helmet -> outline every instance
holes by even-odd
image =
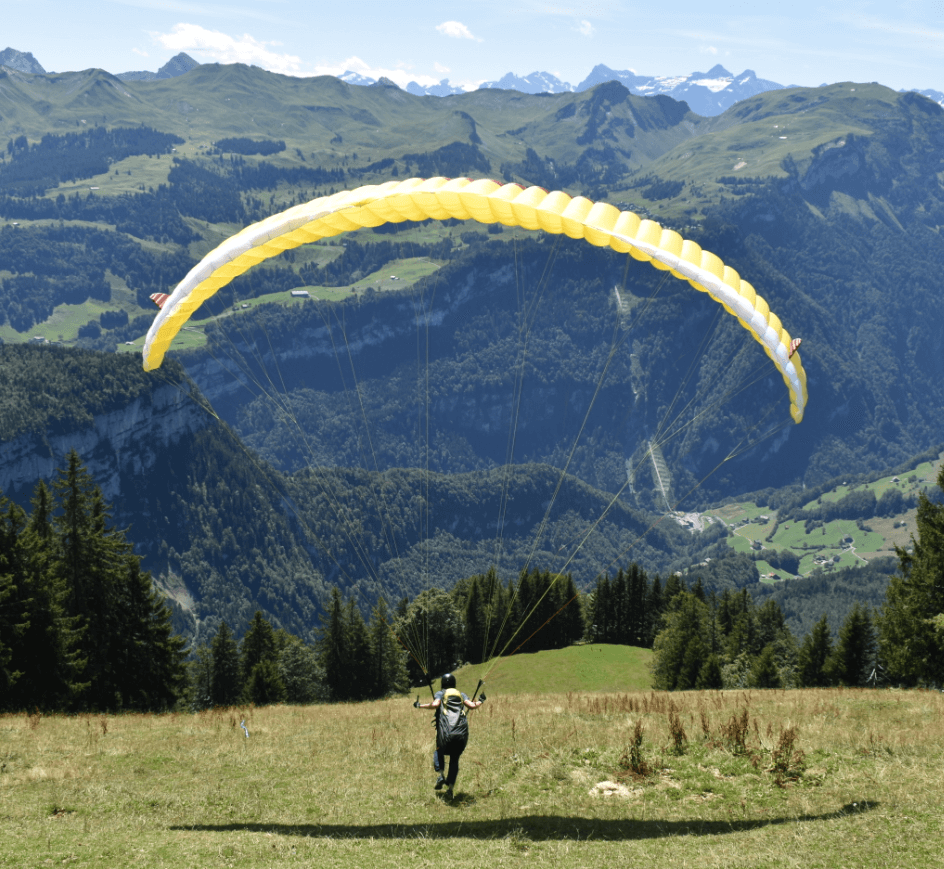
[[[445,673],[441,678],[441,689],[444,690],[452,688],[453,690],[456,686],[456,682],[455,677],[452,673]]]

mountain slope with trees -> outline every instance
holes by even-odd
[[[207,348],[179,357],[231,428],[205,432],[159,458],[148,481],[130,474],[116,502],[117,515],[152,524],[154,538],[139,543],[157,574],[184,577],[210,633],[222,618],[243,625],[257,608],[295,633],[311,627],[339,568],[298,530],[312,518],[285,506],[309,504],[325,537],[338,535],[305,475],[326,474],[366,494],[396,477],[416,504],[437,503],[443,522],[415,536],[416,513],[370,535],[410,538],[403,553],[382,553],[344,581],[374,600],[399,559],[415,574],[424,545],[449,581],[486,570],[497,473],[511,457],[522,492],[521,527],[536,528],[562,467],[574,511],[557,514],[538,548],[548,570],[561,546],[574,547],[616,493],[616,505],[579,551],[574,570],[585,586],[650,523],[635,510],[665,510],[665,500],[695,505],[743,491],[816,485],[837,475],[887,468],[939,442],[944,416],[940,292],[944,111],[929,100],[869,84],[781,90],[752,97],[715,118],[701,118],[668,97],[638,98],[614,82],[581,93],[538,96],[494,91],[424,99],[390,87],[355,88],[333,79],[296,80],[240,66],[206,66],[164,82],[123,82],[99,71],[38,77],[2,71],[8,105],[0,122],[0,219],[0,335],[10,343],[41,336],[110,351],[140,339],[154,313],[148,296],[171,288],[202,255],[249,221],[332,190],[423,174],[484,175],[566,189],[655,216],[717,254],[751,281],[800,338],[812,396],[805,421],[751,444],[757,420],[784,416],[782,385],[738,327],[708,300],[647,267],[569,239],[485,230],[477,225],[426,224],[328,241],[289,253],[240,278],[216,300],[229,316],[193,322]],[[645,535],[637,559],[649,570],[698,560],[711,540],[677,536],[661,526]],[[241,340],[253,356],[248,367],[277,362],[278,404],[230,378],[223,355]],[[417,252],[436,270],[428,283],[368,292],[362,282]],[[301,287],[329,287],[346,300],[232,311],[232,307]],[[704,410],[652,455],[650,447],[668,408],[696,399]],[[4,405],[4,420],[47,400],[40,389]],[[674,472],[669,496],[649,480],[661,461]],[[287,417],[318,437],[284,437]],[[618,345],[600,393],[595,376]],[[523,534],[507,539],[508,552],[526,552]],[[580,441],[575,440],[591,398],[595,401]],[[461,538],[448,526],[468,516]],[[377,443],[364,440],[363,418]]]

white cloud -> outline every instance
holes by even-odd
[[[137,48],[132,48],[132,52],[140,56],[145,57],[149,57],[148,52],[145,51]]]
[[[193,53],[219,63],[242,63],[258,66],[274,72],[298,76],[302,60],[296,56],[272,51],[270,47],[279,44],[274,42],[261,42],[248,34],[238,37],[192,24],[180,23],[174,26],[170,33],[152,33],[153,38],[164,48],[176,52]]]
[[[714,46],[702,46],[702,51],[708,54],[715,56],[718,54],[718,49]]]
[[[448,37],[478,41],[483,41],[473,35],[467,26],[457,21],[447,21],[436,26],[436,30],[441,34]]]
[[[584,36],[589,37],[593,35],[594,31],[593,25],[588,20],[581,20],[576,28],[579,33]]]
[[[303,64],[299,57],[273,50],[280,43],[260,41],[247,34],[238,37],[191,24],[181,23],[174,26],[169,33],[151,33],[154,40],[164,48],[173,52],[185,52],[204,62],[241,63],[255,65],[276,73],[300,77],[330,75],[338,78],[348,71],[376,80],[385,77],[404,89],[413,80],[423,87],[437,85],[449,69],[439,64],[433,66],[440,76],[417,74],[409,70],[410,64],[403,63],[396,68],[376,67],[355,55],[337,62],[329,61],[313,64]]]

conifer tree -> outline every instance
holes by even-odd
[[[188,707],[194,711],[199,711],[213,707],[213,696],[212,692],[213,680],[213,658],[211,650],[205,644],[201,644],[194,650],[192,658],[187,664],[189,689],[187,699]]]
[[[481,663],[486,653],[485,645],[486,641],[486,620],[487,616],[479,576],[471,578],[468,598],[466,603],[465,612],[466,640],[465,657],[467,661],[474,664]]]
[[[672,599],[663,617],[663,628],[656,637],[654,644],[653,673],[653,686],[658,690],[671,690],[694,687],[708,651],[710,613],[708,607],[690,592],[679,592]]]
[[[916,520],[917,535],[912,537],[912,551],[896,548],[899,561],[898,573],[890,581],[886,594],[886,600],[877,620],[879,633],[881,659],[891,677],[909,684],[944,686],[944,503],[933,501],[923,493],[919,497]],[[944,466],[937,476],[937,486],[944,491]]]
[[[627,642],[631,645],[639,647],[647,645],[646,639],[648,615],[647,609],[648,585],[648,579],[645,571],[634,562],[630,566],[627,573],[627,591],[630,617],[629,621]]]
[[[825,613],[805,638],[799,652],[797,676],[798,682],[801,687],[827,687],[831,682],[828,670],[828,665],[833,651],[831,634],[827,618]]]
[[[368,629],[360,610],[352,596],[348,602],[345,617],[345,629],[347,633],[348,663],[348,684],[349,688],[348,699],[360,700],[370,696],[372,687],[371,649]]]
[[[235,637],[226,622],[222,621],[211,643],[212,669],[212,681],[211,698],[213,706],[232,706],[238,702],[242,692],[238,649]]]
[[[271,625],[263,616],[261,611],[257,610],[243,638],[240,648],[240,669],[243,686],[244,699],[259,706],[283,701],[287,695],[278,665],[278,651],[274,632]]]
[[[254,665],[244,688],[244,696],[247,701],[259,706],[283,702],[286,698],[286,691],[277,662],[267,658]]]
[[[0,497],[0,709],[9,709],[15,683],[21,678],[23,672],[15,668],[14,659],[18,665],[22,657],[22,638],[29,626],[28,608],[30,600],[24,597],[27,592],[19,555],[22,527],[25,523],[21,510],[4,497]]]
[[[112,709],[119,704],[111,646],[117,630],[113,605],[117,593],[113,557],[116,553],[113,541],[106,534],[106,512],[101,494],[76,452],[72,450],[68,455],[66,467],[59,470],[54,487],[61,513],[53,519],[57,545],[53,567],[68,596],[67,603],[70,613],[79,618],[82,627],[81,646],[85,667],[81,676],[89,685],[82,698],[82,706],[94,709]]]
[[[260,663],[264,661],[275,661],[277,657],[277,651],[275,634],[269,621],[265,619],[260,609],[256,611],[240,643],[240,662],[241,676],[244,681],[248,680],[253,669]]]
[[[186,673],[184,664],[186,640],[173,633],[171,621],[172,615],[162,596],[154,587],[149,573],[141,570],[139,557],[128,551],[121,559],[118,590],[116,625],[118,633],[112,644],[117,676],[116,683],[119,695],[123,698],[123,708],[139,711],[157,711],[171,709],[185,689]]]
[[[405,692],[409,686],[404,653],[391,628],[386,601],[381,597],[373,611],[369,628],[369,640],[371,675],[371,696],[378,698]]]
[[[340,590],[335,585],[331,590],[331,599],[326,618],[326,623],[319,644],[319,652],[329,694],[333,699],[340,700],[348,699],[349,673],[349,653],[348,636]]]
[[[279,662],[279,672],[286,691],[286,702],[296,704],[308,704],[328,699],[325,683],[324,670],[320,662],[317,650],[295,636],[289,635],[280,643]]]
[[[717,655],[713,653],[708,655],[700,670],[694,686],[696,690],[719,690],[723,688],[723,677],[720,662]]]
[[[856,602],[840,629],[837,645],[827,667],[833,680],[845,686],[853,687],[864,685],[874,667],[876,647],[875,632],[869,611]]]
[[[644,646],[648,648],[652,647],[656,636],[658,632],[665,607],[665,599],[663,587],[660,576],[656,574],[648,590],[646,600],[645,639]]]
[[[571,574],[567,574],[564,578],[558,580],[559,591],[557,612],[555,619],[559,625],[559,643],[558,648],[564,648],[582,639],[584,633],[583,598],[578,590]]]
[[[52,517],[54,508],[52,493],[41,480],[37,485],[31,505],[32,510],[21,538],[25,568],[21,593],[28,602],[28,625],[22,636],[22,644],[19,658],[23,675],[18,690],[11,699],[14,708],[38,708],[44,710],[72,710],[88,685],[80,680],[87,661],[82,655],[81,642],[84,631],[81,618],[68,610],[69,591],[55,569],[57,546]]]
[[[757,658],[752,669],[752,683],[753,687],[764,689],[781,688],[783,684],[777,664],[774,647],[772,644],[765,647]]]
[[[593,641],[601,643],[611,643],[611,622],[612,614],[611,585],[608,576],[604,575],[598,578],[593,600]]]

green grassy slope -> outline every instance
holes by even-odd
[[[315,866],[395,869],[438,866],[483,867],[553,866],[557,869],[651,866],[745,867],[775,869],[797,866],[921,869],[939,865],[944,822],[940,807],[944,696],[926,692],[833,691],[682,692],[678,694],[569,695],[493,698],[472,715],[471,735],[452,800],[433,790],[430,718],[402,698],[373,703],[239,709],[156,716],[3,716],[0,720],[1,865],[227,867]],[[628,748],[638,722],[647,774],[629,769]],[[744,747],[734,746],[731,727],[744,720]],[[677,750],[671,729],[672,716],[686,734]]]
[[[652,656],[651,650],[619,645],[589,644],[528,654],[519,654],[476,665],[467,665],[455,671],[461,690],[471,693],[478,681],[485,678],[485,693],[516,694],[559,694],[582,691],[614,693],[647,690],[652,686],[649,666]]]
[[[761,558],[765,550],[790,550],[801,558],[798,575],[807,575],[817,568],[828,571],[864,563],[878,557],[894,556],[896,546],[907,547],[915,530],[916,508],[912,507],[891,517],[866,517],[861,520],[839,519],[818,523],[808,520],[779,519],[777,510],[748,501],[739,501],[706,511],[703,516],[722,522],[730,529],[727,543],[734,551],[752,553]],[[933,487],[944,457],[943,453],[937,460],[923,462],[896,474],[886,474],[868,482],[838,485],[806,504],[807,508],[815,507],[818,502],[835,502],[855,491],[874,493],[877,499],[889,489],[896,489],[908,498]],[[792,577],[785,570],[773,567],[761,559],[758,563],[762,581],[772,582]]]

